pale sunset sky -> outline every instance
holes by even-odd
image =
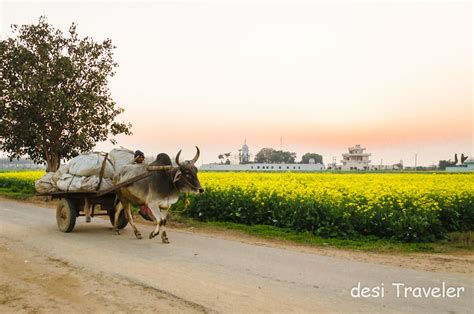
[[[116,47],[113,58],[120,64],[109,84],[113,98],[125,111],[118,120],[133,123],[133,136],[117,136],[118,145],[142,150],[148,155],[165,152],[173,156],[182,147],[184,159],[193,157],[195,144],[201,148],[203,163],[217,161],[217,154],[225,152],[236,153],[246,139],[253,155],[262,147],[280,148],[280,136],[283,149],[297,152],[299,160],[305,152],[322,153],[325,163],[331,162],[334,155],[340,163],[342,153],[350,146],[361,143],[372,155],[372,164],[393,164],[403,159],[405,166],[413,166],[416,153],[419,165],[428,165],[441,159],[453,159],[454,153],[474,154],[473,73],[472,3],[468,2],[369,2],[328,2],[258,1],[237,1],[77,2],[29,2],[1,1],[1,38],[11,35],[9,24],[36,24],[40,15],[45,15],[53,26],[66,31],[72,22],[77,22],[80,36],[90,36],[98,41],[111,38]],[[113,147],[110,143],[99,143],[96,149],[107,151]]]

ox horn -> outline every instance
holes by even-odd
[[[175,158],[175,161],[178,166],[181,166],[179,161],[180,153],[181,155],[181,150],[179,150],[179,151]]]
[[[195,157],[192,159],[193,163],[196,163],[200,155],[200,151],[198,147],[196,146],[195,146],[197,151]]]

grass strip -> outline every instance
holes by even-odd
[[[445,253],[463,251],[474,251],[474,232],[458,233],[449,234],[447,239],[434,242],[422,243],[404,243],[396,241],[378,238],[374,236],[360,236],[356,238],[347,239],[335,238],[325,238],[306,232],[299,232],[285,228],[281,228],[267,225],[248,225],[226,222],[202,222],[189,218],[177,215],[173,215],[173,219],[183,226],[207,229],[230,230],[241,232],[245,234],[265,239],[276,240],[297,244],[320,247],[331,247],[341,249],[386,253],[422,252],[427,253]]]

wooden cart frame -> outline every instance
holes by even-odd
[[[56,219],[58,227],[62,232],[71,232],[75,226],[77,217],[82,216],[86,216],[86,207],[89,206],[90,210],[90,217],[105,215],[109,216],[111,224],[114,225],[115,215],[115,209],[116,193],[112,192],[99,196],[95,192],[89,191],[75,191],[63,192],[59,191],[50,193],[40,194],[42,196],[50,196],[54,199],[59,199],[59,201],[56,210]],[[123,210],[119,218],[119,222],[117,227],[121,229],[125,228],[128,223]]]

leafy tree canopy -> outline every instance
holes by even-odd
[[[114,69],[118,64],[113,60],[113,46],[111,40],[107,39],[100,43],[88,37],[79,38],[76,29],[76,24],[72,23],[67,34],[51,26],[45,17],[40,17],[37,25],[12,25],[12,30],[16,37],[0,41],[0,50],[3,70],[1,79],[2,87],[2,94],[0,98],[0,149],[6,152],[11,159],[26,156],[38,163],[47,163],[47,171],[56,171],[62,159],[69,159],[83,152],[90,151],[97,142],[107,140],[110,135],[125,134],[130,135],[131,124],[115,122],[115,118],[124,111],[112,100],[108,86],[108,78],[115,74]]]
[[[455,162],[453,162],[450,160],[439,160],[439,162],[438,166],[439,170],[444,170],[447,168],[445,167],[450,167],[455,166]]]
[[[307,153],[302,156],[301,164],[308,164],[310,159],[314,159],[315,161],[315,163],[323,163],[323,160],[322,155],[315,153]]]
[[[295,163],[296,155],[296,153],[292,152],[279,150],[275,150],[272,148],[263,148],[256,154],[255,158],[255,162],[260,163]]]

